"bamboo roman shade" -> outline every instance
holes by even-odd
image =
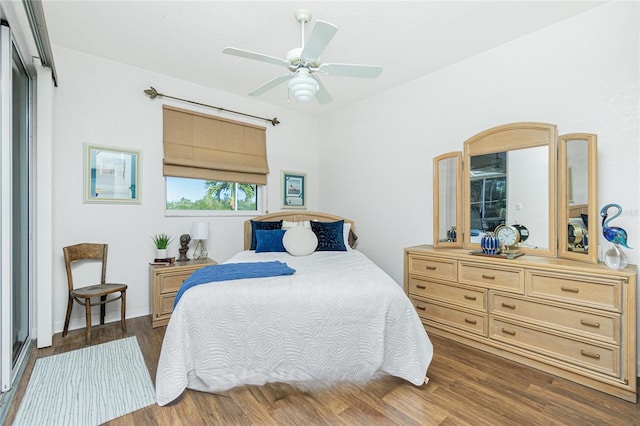
[[[266,152],[266,128],[163,105],[163,141],[164,149],[163,172],[164,176],[182,177],[263,185],[267,183],[268,166]]]

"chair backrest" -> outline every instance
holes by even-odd
[[[101,279],[100,283],[103,284],[106,282],[106,270],[107,266],[108,244],[87,243],[82,243],[63,248],[66,269],[69,288],[69,292],[74,289],[73,279],[71,266],[73,262],[84,260],[98,260],[102,262]]]

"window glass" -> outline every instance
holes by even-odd
[[[192,211],[205,212],[258,212],[258,185],[232,182],[225,182],[186,178],[166,177],[166,212]]]

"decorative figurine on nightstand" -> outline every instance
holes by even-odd
[[[623,269],[628,263],[626,256],[619,246],[620,245],[626,248],[633,249],[627,245],[627,232],[623,229],[619,227],[609,226],[609,222],[621,215],[622,209],[618,204],[606,204],[601,210],[603,234],[606,240],[612,243],[610,247],[605,254],[604,259],[606,265],[615,269]],[[608,210],[612,207],[617,208],[617,213],[612,217],[608,218]]]
[[[181,247],[179,249],[180,257],[176,260],[180,262],[182,261],[186,261],[191,260],[187,257],[187,253],[189,248],[188,246],[191,240],[191,238],[189,234],[182,234],[180,238],[180,243]]]

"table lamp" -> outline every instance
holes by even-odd
[[[192,239],[196,241],[196,244],[194,249],[193,258],[197,260],[200,259],[205,259],[209,256],[205,246],[205,242],[208,238],[209,231],[208,222],[192,222],[192,231],[191,233]]]

